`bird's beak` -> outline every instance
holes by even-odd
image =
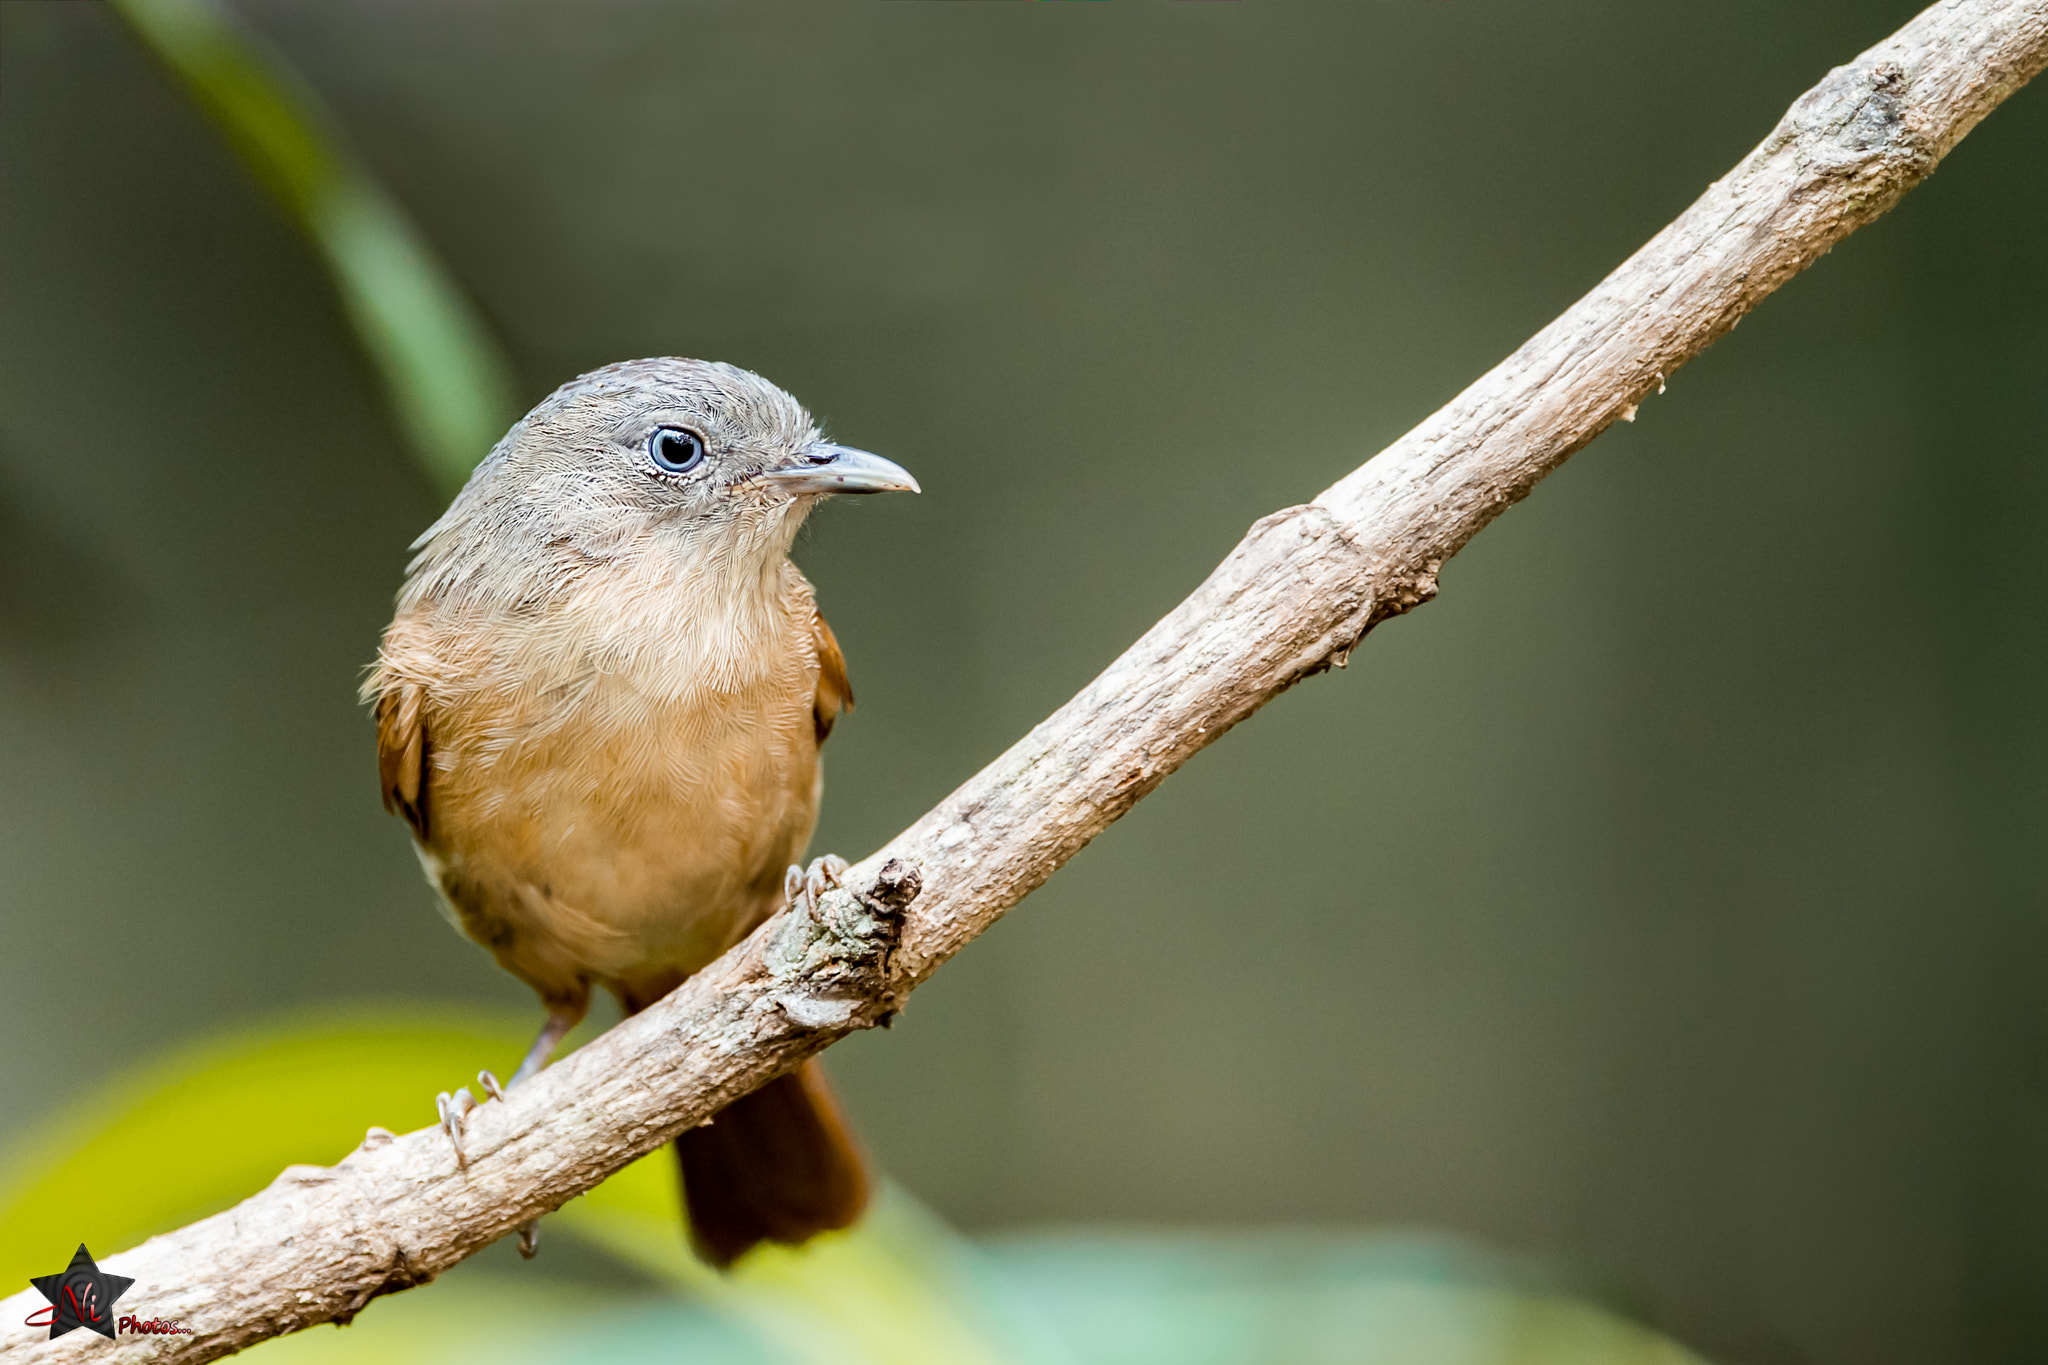
[[[852,494],[897,491],[921,492],[918,483],[907,471],[891,461],[869,452],[839,445],[822,444],[809,448],[798,460],[786,467],[763,472],[758,479],[789,494]]]

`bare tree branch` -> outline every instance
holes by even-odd
[[[372,1134],[335,1168],[294,1167],[240,1206],[108,1259],[150,1315],[184,1321],[193,1335],[156,1338],[157,1360],[201,1362],[315,1323],[348,1320],[373,1297],[423,1283],[533,1217],[548,1212],[848,1031],[884,1022],[903,997],[1199,749],[1290,685],[1343,660],[1371,626],[1430,599],[1442,564],[1485,525],[1794,274],[1916,185],[1984,115],[2048,64],[2048,0],[1943,0],[1804,95],[1755,152],[1570,310],[1420,426],[1312,502],[1261,519],[1204,584],[1059,711],[855,871],[812,915],[786,912],[670,996],[471,1117],[462,1166],[439,1133]],[[55,1342],[10,1340],[0,1363],[81,1359],[98,1345],[82,1331]],[[17,1321],[40,1300],[23,1294],[0,1305],[0,1320]]]

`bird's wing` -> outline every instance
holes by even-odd
[[[820,666],[814,701],[814,721],[818,743],[822,744],[831,731],[838,715],[853,708],[854,700],[843,654],[829,625],[821,614],[814,610],[812,620],[813,639]]]
[[[427,749],[423,688],[411,682],[396,682],[378,694],[375,707],[380,780],[385,808],[403,817],[420,840],[427,839],[428,819],[425,797],[425,769]]]

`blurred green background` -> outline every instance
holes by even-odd
[[[1451,564],[1441,597],[1207,752],[917,995],[897,1029],[835,1048],[830,1063],[865,1136],[898,1185],[1026,1278],[1106,1283],[1216,1238],[1410,1235],[1524,1261],[1724,1362],[2025,1362],[2048,1356],[2048,729],[2039,700],[2048,672],[2048,94],[2027,90],[1994,115],[1900,209],[1837,249]],[[862,706],[833,738],[819,849],[867,853],[1054,707],[1190,588],[1258,514],[1308,498],[1447,399],[1591,285],[1761,138],[1793,96],[1916,12],[1906,3],[1319,3],[1016,5],[236,0],[233,10],[289,60],[476,305],[511,362],[518,409],[581,369],[637,354],[708,355],[756,368],[803,398],[837,437],[902,461],[925,496],[824,509],[799,553],[848,652]],[[0,1143],[24,1139],[174,1045],[311,1007],[464,1008],[537,1021],[530,995],[440,921],[399,826],[377,806],[371,727],[353,699],[413,538],[443,503],[314,244],[160,63],[100,5],[0,4],[0,1030]],[[607,1264],[555,1237],[521,1282],[585,1293]],[[431,1121],[430,1087],[386,1124]]]

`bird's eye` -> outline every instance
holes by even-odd
[[[680,427],[663,427],[656,430],[649,439],[648,452],[653,464],[661,471],[674,474],[686,473],[695,468],[704,458],[705,451],[703,439],[695,432]]]

